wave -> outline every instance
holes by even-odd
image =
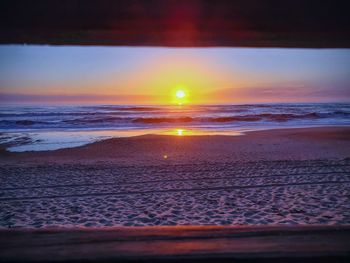
[[[132,121],[135,123],[149,123],[147,124],[156,123],[179,123],[192,122],[196,119],[195,118],[189,117],[175,117],[171,118],[167,117],[161,118],[163,117],[153,117],[151,118],[137,118]]]
[[[207,118],[206,120],[209,122],[226,122],[243,121],[251,122],[255,121],[259,121],[262,119],[256,116],[235,116],[233,117],[223,117]]]
[[[39,121],[27,120],[19,120],[15,121],[9,120],[2,120],[1,119],[0,124],[5,125],[13,125],[13,124],[21,126],[29,126],[37,124],[48,124],[48,122]]]
[[[139,111],[143,112],[148,111],[154,111],[161,110],[161,108],[153,107],[117,107],[109,106],[106,106],[102,107],[96,107],[96,109],[104,110],[117,111]]]
[[[78,124],[95,123],[100,123],[111,122],[120,121],[124,121],[130,118],[112,117],[102,117],[100,118],[80,118],[76,119],[66,120],[62,121],[65,123],[72,124]]]
[[[251,115],[238,116],[218,117],[199,118],[187,117],[161,117],[155,118],[157,117],[147,118],[137,118],[132,121],[138,123],[156,124],[159,123],[174,123],[197,122],[253,122],[257,121],[266,120],[281,122],[288,121],[294,119],[311,119],[322,118],[317,113],[299,114],[279,114],[261,113],[263,114]]]
[[[260,105],[256,106],[252,105],[244,105],[247,109],[242,112],[238,106],[231,105],[221,106],[196,106],[185,108],[180,108],[165,106],[147,107],[149,106],[105,106],[62,108],[61,112],[56,108],[42,108],[32,112],[25,108],[11,109],[0,112],[0,129],[4,129],[8,130],[15,129],[31,130],[48,129],[78,129],[128,127],[128,128],[153,127],[157,125],[176,124],[182,124],[188,126],[208,125],[220,127],[220,123],[227,128],[232,122],[232,126],[239,126],[250,125],[250,123],[265,124],[269,124],[286,122],[295,123],[317,120],[330,123],[347,123],[350,115],[350,106],[344,105],[339,106],[321,105],[317,106],[309,105],[301,107],[286,105],[282,107],[274,105]],[[270,109],[259,109],[260,106],[272,107]]]
[[[288,121],[294,119],[315,119],[322,118],[318,113],[312,112],[314,113],[300,114],[259,114],[259,117],[274,121],[281,122]]]
[[[0,113],[0,117],[4,118],[15,117],[55,117],[84,116],[103,116],[110,113],[100,112],[32,112],[28,113]],[[119,113],[114,113],[112,114],[116,115]]]

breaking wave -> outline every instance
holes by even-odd
[[[281,122],[288,121],[294,119],[312,119],[323,118],[316,113],[310,113],[306,114],[266,114],[250,115],[238,116],[216,117],[201,118],[185,117],[179,117],[171,118],[173,117],[157,118],[137,118],[132,121],[138,123],[146,123],[150,124],[155,123],[175,123],[198,122],[252,122],[266,120]]]
[[[241,127],[262,125],[269,126],[287,124],[291,126],[314,124],[330,124],[341,125],[350,123],[350,104],[273,104],[261,105],[248,104],[244,105],[205,105],[178,107],[179,106],[129,106],[107,105],[85,106],[37,107],[0,107],[0,131],[32,130],[49,129],[76,129],[80,130],[89,129],[112,129],[116,128],[121,129],[125,128],[132,129],[169,126],[172,124],[180,124],[187,127],[204,126],[208,126],[216,128],[224,127]]]

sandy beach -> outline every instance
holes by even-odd
[[[289,225],[322,224],[327,225],[345,225],[350,223],[350,127],[322,127],[316,128],[286,129],[251,132],[238,136],[171,136],[149,135],[136,137],[111,139],[75,148],[41,152],[10,153],[3,149],[0,153],[0,228],[87,227],[143,226],[168,225],[268,225],[274,224]]]

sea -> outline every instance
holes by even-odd
[[[152,106],[146,105],[114,105],[52,106],[14,106],[0,106],[0,145],[10,151],[16,152],[53,150],[80,146],[102,140],[111,138],[136,136],[152,134],[182,136],[193,135],[225,135],[232,136],[241,135],[248,131],[287,128],[328,126],[350,126],[350,103],[304,103],[294,104],[253,104],[231,105],[156,105]]]

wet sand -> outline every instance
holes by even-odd
[[[195,225],[312,225],[316,224],[331,225],[345,225],[350,223],[350,128],[338,127],[291,129],[252,132],[239,136],[159,136],[151,135],[128,138],[112,139],[76,148],[44,152],[18,153],[0,152],[0,228],[88,227]]]

